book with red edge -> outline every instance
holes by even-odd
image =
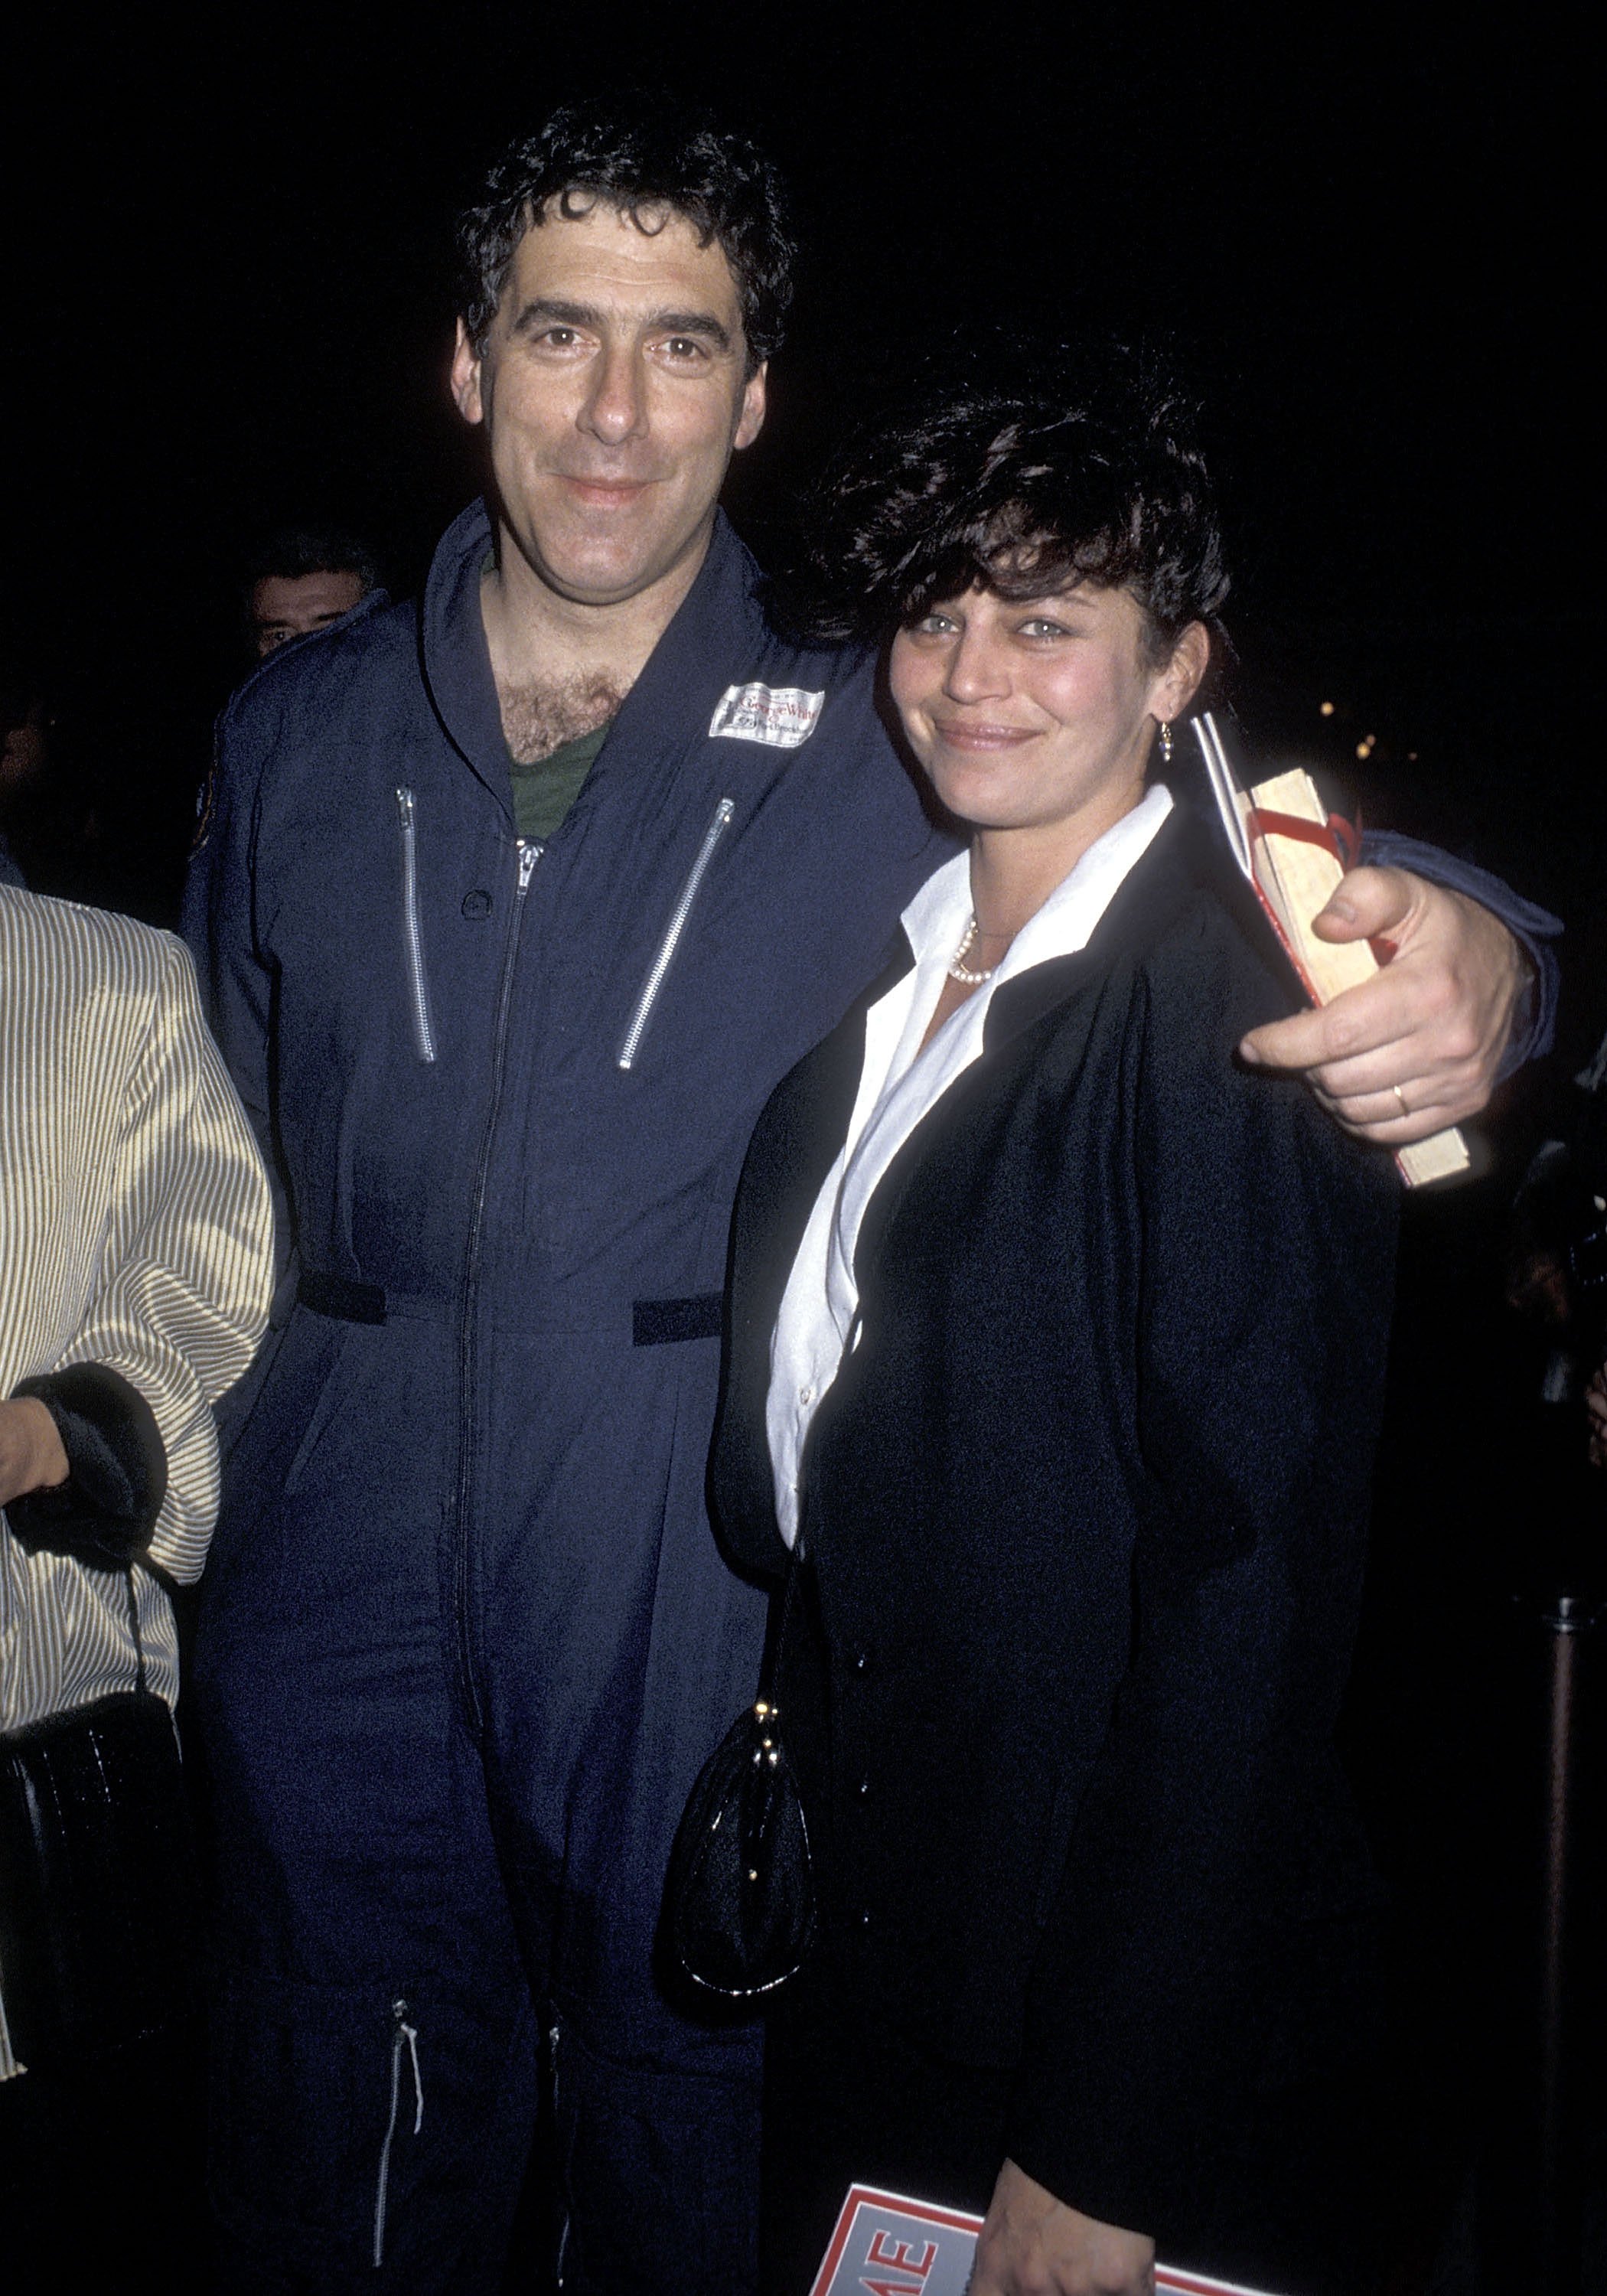
[[[981,2217],[856,2184],[846,2195],[826,2253],[811,2290],[811,2296],[964,2296],[974,2261]],[[1260,2291],[1158,2262],[1153,2281],[1158,2296],[1273,2296],[1273,2292]]]
[[[1191,721],[1230,849],[1313,1004],[1321,1005],[1378,973],[1381,958],[1369,942],[1331,943],[1319,939],[1310,927],[1358,856],[1359,839],[1344,817],[1329,811],[1309,774],[1297,767],[1247,787],[1232,762],[1212,715],[1202,711]],[[1470,1157],[1462,1133],[1451,1127],[1395,1152],[1397,1165],[1409,1186],[1423,1185],[1468,1170]]]

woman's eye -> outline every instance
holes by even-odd
[[[1047,618],[1034,617],[1019,626],[1020,635],[1030,638],[1059,638],[1070,635],[1065,626]]]

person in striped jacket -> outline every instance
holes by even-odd
[[[20,2220],[49,2225],[53,2262],[109,2212],[64,2205],[104,2114],[120,2118],[126,2153],[130,2097],[148,2094],[143,2066],[186,1994],[194,1944],[187,1826],[173,1717],[179,1683],[173,1588],[200,1577],[217,1509],[219,1464],[212,1405],[242,1375],[265,1328],[272,1283],[272,1215],[266,1182],[253,1137],[201,1016],[190,956],[177,939],[123,917],[35,896],[0,882],[0,2148],[6,2186],[0,2220],[12,2255]]]

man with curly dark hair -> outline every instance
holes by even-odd
[[[213,812],[185,903],[218,1029],[281,1181],[288,1262],[278,1325],[235,1442],[197,1647],[196,1700],[216,1791],[218,1929],[213,2187],[226,2268],[244,2285],[495,2288],[548,2062],[563,2190],[565,2289],[732,2296],[753,2284],[758,2035],[685,2016],[652,1973],[659,1896],[674,1822],[707,1743],[751,1692],[765,1603],[719,1559],[701,1496],[717,1359],[725,1222],[742,1143],[774,1071],[830,1019],[932,853],[934,834],[833,651],[786,644],[764,622],[753,566],[716,507],[728,459],[757,434],[790,294],[792,250],[775,170],[749,144],[660,97],[570,107],[505,153],[466,219],[454,396],[487,439],[489,493],[447,532],[417,611],[373,597],[249,680],[225,718]]]
[[[221,1042],[279,1176],[287,1263],[275,1329],[238,1419],[193,1675],[217,1816],[214,2193],[229,2284],[278,2289],[495,2289],[547,2060],[570,2296],[747,2296],[754,2282],[758,2048],[753,2027],[698,2020],[659,1984],[652,1949],[674,1824],[703,1755],[753,1691],[765,1600],[720,1559],[704,1511],[729,1210],[745,1144],[769,1089],[875,971],[897,914],[945,850],[881,724],[866,657],[781,636],[765,617],[755,566],[717,508],[726,463],[757,436],[788,299],[791,249],[775,172],[749,143],[658,96],[570,107],[504,156],[469,218],[453,393],[487,439],[488,492],[447,530],[416,610],[374,598],[261,668],[225,716],[213,808],[185,905]],[[1507,1036],[1518,967],[1508,934],[1471,905],[1402,879],[1474,986],[1447,993],[1443,953],[1423,967],[1467,1043],[1455,1051],[1414,1003],[1405,1066],[1362,1059],[1360,1122],[1398,1119],[1389,1086],[1451,1064],[1491,1071]]]
[[[477,352],[483,352],[502,304],[511,265],[523,239],[549,212],[572,221],[601,200],[648,237],[657,234],[669,211],[693,226],[701,247],[717,240],[736,290],[742,321],[746,374],[753,374],[781,348],[791,297],[794,248],[784,193],[777,171],[752,147],[726,134],[709,119],[670,102],[565,107],[532,135],[512,144],[488,172],[482,198],[460,219],[461,307],[464,332]]]

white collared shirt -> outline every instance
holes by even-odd
[[[1036,965],[1083,949],[1121,883],[1157,834],[1171,808],[1170,793],[1159,783],[1086,853],[1017,936],[992,977],[961,1004],[922,1049],[922,1040],[972,912],[969,856],[962,853],[929,879],[902,914],[916,963],[867,1013],[863,1070],[846,1140],[819,1193],[793,1264],[772,1339],[767,1426],[782,1534],[791,1547],[799,1521],[799,1479],[803,1450],[815,1413],[838,1372],[859,1304],[853,1260],[864,1213],[894,1157],[928,1111],[980,1054],[990,1000],[1001,984]]]

